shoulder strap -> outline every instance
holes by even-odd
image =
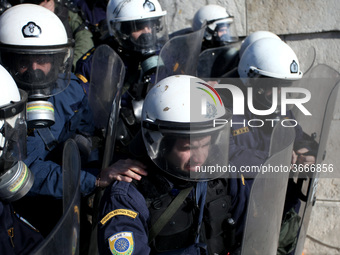
[[[46,128],[37,128],[37,131],[44,142],[46,147],[49,151],[52,151],[58,143],[51,131],[49,127],[44,127]]]
[[[193,188],[192,186],[181,191],[171,203],[161,216],[158,219],[150,229],[149,232],[149,242],[150,244],[153,240],[159,233],[164,227],[176,212],[180,206],[189,194]]]

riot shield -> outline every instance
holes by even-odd
[[[237,68],[239,61],[239,54],[240,42],[235,42],[237,43],[232,43],[225,46],[208,49],[204,50],[199,56],[196,75],[201,78],[205,78],[209,77],[210,78],[227,77],[226,73],[230,72],[236,69],[237,72]]]
[[[159,81],[169,76],[179,74],[195,75],[198,61],[198,57],[201,51],[201,47],[204,34],[206,26],[204,24],[201,29],[184,35],[179,35],[172,38],[164,45],[160,52],[158,60],[158,64],[156,73],[155,84]]]
[[[295,132],[294,128],[284,126],[277,124],[274,129],[271,138],[269,157],[263,165],[260,173],[256,176],[251,189],[247,211],[247,215],[241,250],[241,254],[276,254],[277,249],[285,197],[289,175],[290,164],[295,136]]]
[[[302,105],[310,112],[311,115],[307,115],[302,112],[300,108],[295,106],[292,110],[296,120],[306,134],[313,137],[319,145],[318,152],[323,154],[325,149],[325,144],[327,140],[325,136],[328,135],[330,120],[325,121],[328,114],[333,114],[334,106],[331,110],[330,105],[336,103],[331,101],[337,98],[330,98],[336,91],[336,84],[340,77],[338,72],[326,65],[321,64],[314,67],[309,72],[298,84],[299,87],[304,89],[310,93],[310,100]],[[321,137],[322,133],[325,133],[322,141]],[[299,96],[304,98],[304,95]]]
[[[303,180],[302,192],[304,196],[304,200],[299,213],[302,217],[295,254],[300,254],[302,253],[308,225],[311,213],[315,200],[315,194],[319,177],[330,178],[336,178],[340,177],[339,171],[336,171],[331,164],[324,164],[323,161],[327,155],[326,150],[326,146],[328,138],[330,126],[333,117],[336,100],[338,95],[340,74],[338,72],[326,65],[317,65],[311,69],[303,79],[299,86],[309,91],[311,96],[309,101],[304,104],[305,108],[313,115],[308,116],[303,114],[299,109],[295,108],[293,111],[298,122],[306,134],[308,139],[315,144],[313,155],[316,156],[316,164],[306,169],[298,169],[299,178]]]
[[[114,150],[116,135],[116,129],[119,113],[120,102],[125,72],[125,67],[123,61],[113,49],[107,45],[100,45],[95,51],[92,66],[90,92],[90,106],[94,116],[95,127],[100,130],[105,139],[104,146],[102,164],[102,169],[108,167],[112,160]],[[100,190],[95,193],[93,204],[92,226],[92,230],[90,243],[89,254],[97,254],[97,227],[98,207],[104,190]]]
[[[107,128],[109,117],[111,110],[113,100],[117,92],[119,82],[124,78],[124,71],[125,73],[124,65],[121,60],[119,56],[115,53],[113,49],[107,45],[100,45],[95,51],[93,57],[89,93],[89,102],[93,115],[95,126],[98,128]]]
[[[125,74],[125,67],[123,62],[117,53],[112,48],[107,45],[100,45],[95,51],[92,64],[91,81],[89,92],[89,101],[91,109],[93,113],[94,122],[96,128],[101,129],[105,138],[105,145],[102,168],[107,167],[112,159],[115,137],[115,127],[118,119],[118,115],[123,82]]]
[[[65,142],[63,153],[63,215],[52,231],[32,254],[39,255],[72,254],[79,254],[79,241],[80,219],[80,174],[81,164],[80,157],[77,145],[75,141],[70,139]]]

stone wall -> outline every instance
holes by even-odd
[[[315,47],[316,55],[314,65],[322,63],[330,66],[336,70],[340,71],[340,0],[214,0],[177,0],[173,1],[165,0],[159,0],[161,4],[168,12],[168,28],[170,33],[190,27],[195,12],[202,6],[208,4],[218,4],[226,7],[229,12],[234,15],[238,35],[242,38],[252,32],[259,30],[268,30],[277,34],[293,48],[299,59],[303,71],[308,68],[307,59],[309,47]],[[337,218],[340,213],[340,179],[329,179],[321,178],[317,191],[317,200],[313,209],[311,219],[307,233],[304,252],[305,255],[318,254],[340,254],[340,225]],[[340,159],[339,155],[340,137],[337,133],[340,129],[340,105],[337,104],[329,136],[327,147],[327,157],[325,162],[334,164],[335,171],[339,171]]]

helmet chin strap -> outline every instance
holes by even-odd
[[[34,177],[29,169],[22,161],[18,161],[9,169],[1,175],[0,182],[0,200],[3,201],[11,202],[19,199],[26,195],[32,186],[34,181]]]

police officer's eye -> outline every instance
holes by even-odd
[[[148,28],[152,29],[150,28],[152,28],[152,24],[148,22],[138,22],[140,23],[136,23],[136,31],[141,30],[142,30],[147,27]]]
[[[29,66],[29,61],[21,60],[23,61],[20,61],[18,65],[19,69],[27,69]]]
[[[210,142],[205,144],[204,143],[203,147],[206,148],[210,146]]]
[[[192,146],[188,145],[185,145],[178,147],[178,150],[181,151],[188,151],[193,149]]]

